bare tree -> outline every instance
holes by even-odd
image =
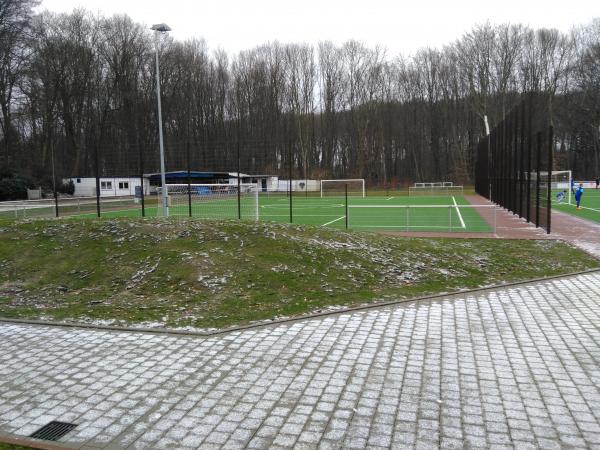
[[[32,15],[32,9],[40,2],[37,0],[0,0],[0,130],[1,134],[0,139],[3,144],[2,160],[0,158],[0,166],[10,167],[12,163],[11,158],[13,152],[11,147],[16,144],[19,137],[13,128],[13,110],[17,103],[22,102],[21,93],[18,88],[24,76],[24,68],[30,53],[27,43]]]
[[[212,50],[202,39],[179,42],[166,35],[159,42],[167,168],[171,170],[187,168],[229,171],[237,169],[237,144],[243,172],[265,172],[301,178],[364,177],[372,183],[384,185],[446,179],[468,182],[473,176],[475,144],[485,131],[483,118],[487,116],[492,126],[529,91],[546,93],[547,106],[555,115],[557,162],[587,173],[600,171],[599,21],[566,35],[555,30],[535,30],[519,25],[478,25],[455,42],[439,49],[427,48],[410,55],[387,56],[385,49],[350,40],[340,45],[322,41],[317,47],[299,43],[282,44],[273,42],[232,55]],[[155,91],[154,40],[149,30],[125,16],[98,17],[79,9],[69,14],[31,13],[35,0],[0,0],[0,163],[45,180],[53,160],[60,176],[91,174],[126,174],[157,171],[157,120]]]

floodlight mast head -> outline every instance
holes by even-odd
[[[163,23],[159,24],[156,24],[151,27],[151,31],[152,30],[163,33],[171,31],[171,29],[167,24]]]

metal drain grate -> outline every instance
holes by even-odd
[[[54,421],[52,421],[35,432],[29,436],[33,438],[53,441],[56,441],[73,429],[77,426],[76,424]]]

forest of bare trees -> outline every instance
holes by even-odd
[[[162,35],[159,41],[163,117],[167,168],[171,170],[186,169],[188,156],[192,170],[236,170],[239,149],[242,171],[286,175],[291,157],[294,178],[365,177],[370,184],[387,185],[417,181],[449,180],[467,183],[473,180],[475,145],[485,132],[484,115],[493,127],[525,92],[545,93],[553,112],[556,139],[555,168],[572,168],[577,178],[595,178],[600,172],[600,18],[565,33],[550,29],[533,29],[520,25],[479,25],[441,49],[425,48],[411,56],[389,55],[383,47],[370,48],[353,40],[340,45],[322,41],[319,45],[270,43],[232,55],[209,49],[204,40],[177,41]],[[9,169],[41,183],[49,183],[54,169],[56,177],[95,175],[96,166],[101,175],[135,175],[158,170],[158,138],[156,110],[154,51],[155,40],[151,30],[126,16],[102,17],[79,9],[70,14],[32,13],[36,0],[0,0],[0,168]]]

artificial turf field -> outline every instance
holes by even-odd
[[[391,196],[348,197],[348,228],[360,230],[477,232],[491,232],[492,228],[480,215],[481,210],[471,207],[463,196],[419,196],[415,197],[389,195]],[[346,204],[345,197],[315,197],[293,196],[292,201],[292,210],[291,221],[296,224],[302,224],[340,228],[346,228]],[[200,218],[213,218],[238,219],[237,196],[215,199],[204,197],[192,199],[192,216]],[[290,199],[285,195],[264,195],[259,195],[258,214],[260,220],[290,223]],[[103,209],[102,217],[141,217],[141,210],[139,205],[132,206],[118,205]],[[189,207],[187,195],[173,197],[169,212],[171,216],[189,216]],[[242,197],[240,207],[241,219],[252,220],[256,217],[256,203],[253,197]],[[152,198],[146,203],[146,217],[158,216],[157,199]],[[80,218],[94,218],[95,213],[71,215]]]
[[[560,203],[556,201],[556,195],[558,191],[553,191],[553,201],[552,208],[558,211],[564,212],[585,219],[600,223],[600,189],[589,188],[585,188],[582,198],[580,211],[576,209],[576,203],[574,194],[571,195],[571,203],[569,204],[567,199]]]

